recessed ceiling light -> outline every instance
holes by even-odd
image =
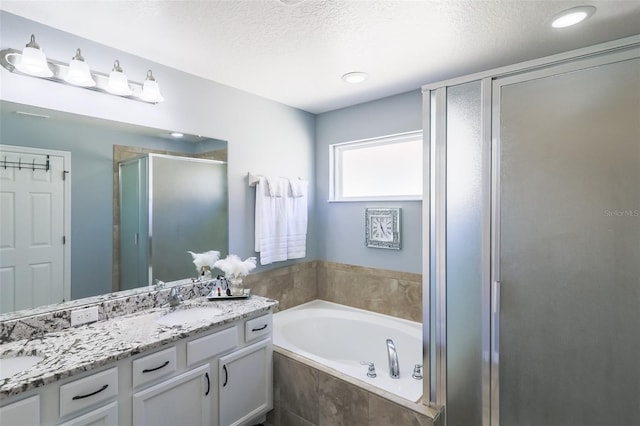
[[[554,28],[563,28],[571,26],[579,23],[585,20],[595,13],[596,8],[592,6],[580,6],[563,11],[553,17],[551,25]]]
[[[177,138],[181,138],[185,135],[182,133],[176,132],[172,132],[171,135],[172,137]]]
[[[368,74],[365,72],[351,72],[347,73],[342,76],[342,80],[348,83],[355,84],[361,83],[368,79]]]

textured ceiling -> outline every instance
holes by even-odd
[[[1,1],[1,9],[171,67],[275,100],[314,113],[319,113],[419,88],[424,84],[629,36],[640,34],[640,1],[533,1],[529,0],[501,1],[446,0],[436,1],[339,0],[335,1],[308,0],[292,5],[276,0],[142,1]],[[582,25],[562,30],[552,29],[549,25],[550,17],[563,9],[584,4],[596,5],[597,13]],[[367,71],[371,77],[360,85],[348,85],[339,78],[349,71]]]

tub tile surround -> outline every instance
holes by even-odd
[[[317,299],[324,300],[417,322],[422,322],[422,274],[417,274],[322,261],[312,261],[258,273],[251,274],[245,278],[245,286],[252,289],[252,293],[280,301],[279,309],[284,310]]]
[[[173,309],[166,307],[157,307],[118,317],[108,321],[101,321],[84,326],[68,328],[62,331],[52,332],[33,338],[6,343],[0,346],[0,357],[27,355],[39,355],[45,359],[29,369],[4,380],[0,381],[0,398],[4,398],[57,381],[75,374],[85,372],[169,343],[263,312],[274,309],[277,305],[276,301],[255,296],[248,299],[216,301],[209,301],[204,298],[197,298],[187,301],[179,309],[197,306],[217,307],[223,311],[212,319],[198,321],[177,327],[158,325],[155,320]]]
[[[361,425],[376,426],[401,425],[438,426],[440,417],[436,409],[407,401],[390,394],[381,395],[373,392],[373,387],[363,383],[357,383],[337,378],[332,370],[320,364],[303,360],[300,356],[276,347],[274,355],[274,409],[267,415],[267,424],[274,426],[300,426],[342,425],[357,426]]]
[[[322,262],[312,261],[274,269],[264,272],[252,273],[244,278],[244,284],[246,288],[250,288],[252,293],[261,296],[273,299],[278,300],[279,304],[278,310],[282,310],[290,308],[309,302],[318,298],[317,287],[317,271]]]
[[[320,262],[317,277],[317,288],[318,298],[324,300],[417,322],[422,322],[422,275],[418,274],[328,262]]]

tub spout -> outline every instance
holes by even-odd
[[[389,372],[391,378],[396,379],[400,377],[399,365],[397,353],[394,343],[390,338],[386,340],[388,356]]]

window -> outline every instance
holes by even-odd
[[[394,200],[420,200],[422,196],[422,164],[423,160],[422,151],[422,130],[390,136],[330,145],[330,201]]]

